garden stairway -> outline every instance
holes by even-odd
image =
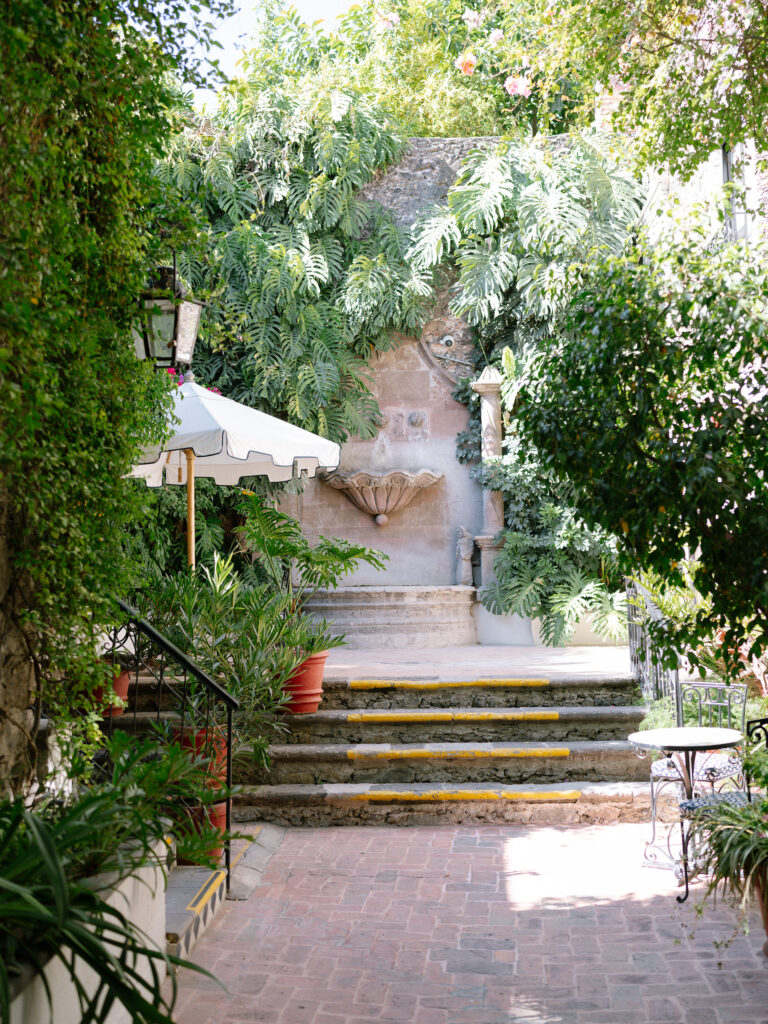
[[[244,784],[233,811],[239,820],[259,820],[293,825],[485,821],[566,823],[648,819],[648,767],[625,738],[638,727],[644,715],[636,680],[631,675],[488,678],[468,671],[462,678],[326,678],[324,698],[318,713],[284,717],[287,734],[271,747],[270,773],[238,768],[237,781]]]

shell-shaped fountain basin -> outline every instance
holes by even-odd
[[[384,473],[375,473],[362,470],[350,471],[341,471],[337,470],[330,473],[318,473],[319,478],[329,486],[340,491],[360,510],[373,516],[378,526],[385,526],[390,515],[405,508],[420,491],[432,486],[442,479],[442,474],[435,474],[427,470],[420,470],[416,472],[402,471],[392,471]]]

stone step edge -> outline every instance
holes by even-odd
[[[470,783],[447,783],[375,784],[343,783],[243,786],[233,799],[236,806],[279,806],[376,803],[387,803],[504,802],[508,801],[562,803],[573,803],[578,801],[641,800],[650,799],[650,785],[643,782],[608,782],[600,783],[575,781],[570,783],[541,784],[489,784],[481,786]]]
[[[312,713],[283,715],[280,720],[290,726],[321,724],[423,723],[508,721],[513,722],[566,722],[602,720],[613,721],[617,719],[631,723],[639,722],[645,717],[647,710],[644,705],[592,706],[575,705],[555,709],[538,707],[532,708],[421,708],[382,710],[374,709],[344,709],[319,711]]]
[[[410,760],[441,760],[511,758],[565,758],[581,755],[637,753],[637,748],[627,741],[613,740],[575,741],[567,744],[521,743],[499,745],[493,742],[412,744],[299,744],[272,745],[267,753],[274,762],[332,762]]]
[[[357,678],[327,675],[323,681],[323,687],[327,690],[420,690],[430,691],[442,689],[465,688],[567,688],[577,689],[581,687],[592,688],[610,686],[639,686],[637,678],[629,674],[585,677],[571,676],[495,678],[482,676],[475,679],[435,676],[403,678]]]
[[[186,958],[224,903],[226,892],[226,871],[222,868],[211,868],[175,865],[169,873],[166,889],[166,948],[170,955]]]

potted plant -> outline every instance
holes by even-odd
[[[343,577],[353,571],[362,561],[378,569],[383,569],[385,557],[381,552],[337,538],[331,539],[320,537],[315,545],[310,544],[296,520],[275,508],[262,497],[247,493],[238,510],[245,516],[241,533],[244,544],[252,550],[257,561],[276,588],[288,595],[296,632],[293,642],[300,659],[295,671],[285,683],[289,696],[285,708],[293,713],[309,713],[317,710],[321,699],[324,665],[329,649],[344,644],[344,635],[334,634],[325,620],[309,620],[304,610],[307,603],[318,590],[336,588]]]
[[[103,658],[103,665],[106,677],[105,683],[94,688],[92,695],[93,704],[102,718],[116,717],[123,714],[128,695],[130,684],[130,673],[118,662]]]
[[[76,785],[74,796],[42,794],[31,807],[24,799],[0,802],[0,1018],[16,1022],[45,1019],[45,1002],[55,1007],[56,1015],[100,1024],[116,1017],[170,1024],[177,990],[175,967],[186,966],[212,978],[209,972],[169,954],[151,936],[157,932],[155,915],[164,915],[163,873],[167,870],[169,817],[181,846],[188,854],[203,853],[215,837],[208,828],[199,836],[178,813],[179,804],[199,790],[200,766],[181,748],[165,748],[150,737],[139,741],[118,731],[105,747],[112,770],[110,777],[94,785]]]
[[[768,794],[768,753],[764,746],[750,750],[744,757],[744,769],[750,781],[751,799],[746,800],[740,795],[731,802],[726,798],[700,810],[693,824],[693,843],[701,852],[706,873],[711,877],[706,896],[725,895],[736,899],[744,919],[755,900],[759,906],[767,938],[762,951],[768,957]]]

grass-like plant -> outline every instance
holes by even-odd
[[[165,873],[168,851],[165,836],[172,826],[186,855],[199,856],[220,835],[204,825],[197,830],[183,810],[184,803],[207,798],[205,764],[177,746],[161,748],[151,737],[140,741],[119,732],[106,746],[113,773],[108,780],[83,791],[72,804],[49,799],[32,810],[19,799],[0,804],[0,1021],[9,1022],[12,997],[30,971],[41,975],[52,1013],[54,996],[42,971],[51,958],[61,960],[75,986],[82,1024],[101,1024],[116,1004],[122,1005],[137,1024],[169,1024],[178,986],[172,967],[183,966],[209,974],[197,966],[165,952],[130,919],[128,908],[109,897],[118,882],[134,875],[147,863]],[[83,966],[95,973],[95,984],[83,984]]]
[[[752,800],[741,807],[723,803],[701,812],[694,826],[696,848],[702,851],[705,869],[709,877],[708,896],[723,896],[735,898],[745,917],[756,898],[760,904],[765,923],[768,919],[768,798],[765,794],[768,786],[768,753],[764,746],[747,752],[743,763],[751,781]]]

